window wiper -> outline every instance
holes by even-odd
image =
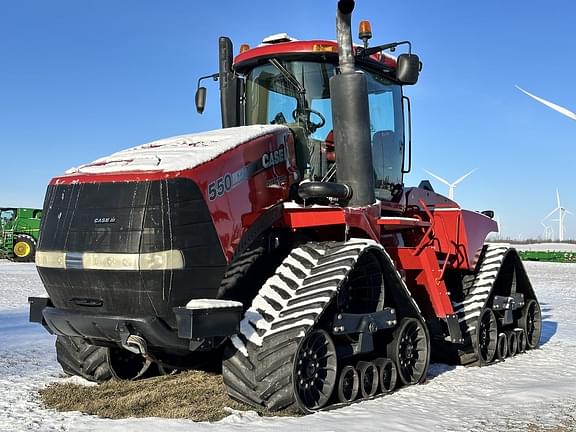
[[[277,59],[273,58],[268,60],[284,77],[297,91],[299,96],[302,98],[305,104],[305,97],[306,90],[293,74],[288,70],[277,60]]]

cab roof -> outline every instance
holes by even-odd
[[[280,55],[302,54],[332,56],[338,56],[338,46],[335,41],[327,40],[315,40],[299,41],[287,37],[274,40],[262,44],[254,48],[249,49],[237,55],[234,60],[234,65],[236,69],[241,69],[259,59],[272,57]],[[396,58],[392,56],[382,53],[378,53],[370,56],[366,60],[373,64],[379,64],[389,69],[396,69]],[[362,47],[356,46],[354,48],[357,50]],[[265,42],[271,39],[266,37]]]

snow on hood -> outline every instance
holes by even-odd
[[[254,125],[216,130],[194,134],[176,136],[155,141],[115,153],[92,162],[67,170],[65,174],[88,173],[108,173],[130,171],[176,171],[193,168],[214,159],[220,155],[242,144],[262,136],[288,130],[287,126],[273,125]]]

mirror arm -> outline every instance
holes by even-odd
[[[380,52],[385,50],[389,50],[394,51],[398,46],[403,45],[408,45],[408,54],[411,54],[411,48],[412,50],[411,42],[406,40],[407,41],[402,41],[390,43],[368,48],[363,48],[361,47],[357,48],[359,52],[357,56],[366,57]]]
[[[219,73],[209,75],[200,77],[198,80],[196,93],[195,98],[196,105],[196,109],[199,114],[203,113],[205,107],[206,89],[205,87],[201,87],[201,81],[205,79],[211,79],[214,81],[218,81],[219,77]]]
[[[199,88],[202,80],[211,78],[214,81],[218,81],[219,77],[219,73],[216,73],[214,74],[203,76],[198,79],[197,88]]]

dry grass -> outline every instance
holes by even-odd
[[[526,430],[528,432],[572,432],[576,431],[576,421],[573,419],[564,419],[560,424],[551,426],[538,425],[534,424],[528,424]]]
[[[238,410],[253,410],[253,408],[234,401],[228,397],[220,375],[197,371],[189,372],[137,381],[112,381],[96,386],[86,386],[64,383],[53,384],[40,391],[41,400],[47,408],[63,411],[77,411],[102,417],[115,419],[131,417],[158,417],[191,419],[197,421],[216,421],[228,415],[226,407]],[[274,415],[290,415],[294,413],[274,413]],[[258,411],[262,415],[271,415],[264,411]]]

